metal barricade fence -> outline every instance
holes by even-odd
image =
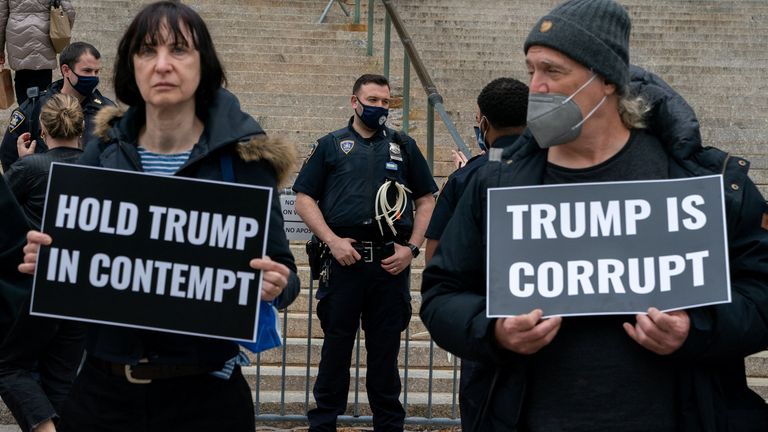
[[[322,339],[312,337],[313,301],[315,281],[310,279],[308,286],[304,290],[307,296],[307,336],[305,341],[299,342],[299,338],[288,338],[290,316],[288,309],[281,312],[282,346],[278,348],[280,361],[279,390],[265,390],[262,385],[265,362],[261,353],[255,356],[256,376],[254,390],[257,423],[292,422],[307,422],[307,411],[312,408],[311,391],[311,382],[314,377],[313,368],[319,360],[319,355],[313,360],[313,341],[318,342]],[[423,403],[415,403],[408,397],[414,392],[411,373],[414,368],[411,364],[411,330],[407,327],[403,334],[401,354],[403,360],[400,368],[403,387],[401,397],[406,413],[406,424],[428,426],[455,426],[459,424],[458,396],[459,362],[456,357],[451,357],[450,376],[450,404],[440,404],[442,415],[435,415],[434,385],[435,357],[434,343],[430,339],[428,343],[428,355],[426,371],[426,390],[420,399],[424,399]],[[372,423],[372,416],[363,412],[367,410],[367,404],[361,400],[362,378],[361,332],[359,328],[354,349],[350,390],[351,401],[346,414],[338,417],[339,424],[349,424]],[[301,351],[302,346],[306,350],[303,381],[304,385],[302,401],[297,403],[298,392],[287,389],[289,378],[287,370],[289,364],[295,365],[295,360],[289,360],[289,350]],[[295,315],[297,310],[291,309],[291,315]],[[266,410],[261,407],[268,406],[272,408]],[[264,397],[268,391],[271,397]],[[267,365],[274,367],[274,362]]]

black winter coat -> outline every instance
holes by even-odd
[[[32,228],[39,230],[41,225],[43,211],[47,190],[50,165],[54,162],[73,163],[77,161],[83,152],[79,148],[65,147],[57,147],[42,153],[36,153],[20,159],[13,163],[9,169],[3,175],[23,210]]]
[[[23,248],[26,243],[26,234],[28,230],[28,226],[25,216],[4,179],[0,178],[0,214],[2,214],[2,229],[0,229],[0,343],[4,340],[12,328],[14,323],[29,299],[32,285],[32,276],[20,273],[17,268],[23,258]]]
[[[683,178],[723,173],[724,179],[732,296],[732,303],[689,309],[691,328],[685,343],[673,356],[677,363],[679,431],[716,432],[724,431],[768,431],[768,409],[764,401],[747,387],[743,357],[768,348],[768,230],[760,225],[768,211],[768,205],[748,177],[748,162],[711,147],[702,147],[697,118],[688,104],[659,78],[638,68],[632,68],[632,90],[641,93],[652,106],[649,117],[650,131],[662,141],[669,156],[669,178]],[[469,186],[443,236],[435,256],[423,273],[421,318],[437,344],[460,357],[482,363],[464,394],[478,405],[461,411],[479,431],[516,431],[525,394],[526,371],[530,357],[502,349],[494,341],[494,319],[486,317],[485,279],[486,255],[479,252],[486,248],[486,191],[488,187],[533,185],[541,184],[547,154],[527,132],[515,145],[505,150],[500,161],[483,167]]]
[[[187,161],[175,175],[200,179],[223,180],[221,169],[221,154],[230,153],[236,182],[274,188],[266,253],[271,259],[287,266],[292,271],[288,283],[276,304],[280,309],[288,306],[297,296],[300,288],[295,263],[284,232],[282,215],[277,187],[291,173],[296,157],[295,146],[285,141],[267,138],[260,126],[251,116],[241,111],[238,99],[227,90],[221,89],[209,104],[203,133]],[[89,354],[108,361],[135,364],[144,356],[154,362],[176,364],[207,364],[223,362],[237,355],[238,345],[230,341],[103,325],[93,325],[89,332],[86,347]],[[80,164],[133,171],[142,171],[137,145],[138,133],[145,120],[143,109],[131,108],[123,114],[115,108],[105,108],[96,117],[95,139],[88,144]]]

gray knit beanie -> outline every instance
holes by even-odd
[[[539,45],[555,49],[592,70],[620,88],[626,86],[629,81],[629,37],[631,26],[630,19],[624,7],[612,0],[570,0],[561,4],[539,20],[529,34],[524,46],[526,55],[530,46]]]

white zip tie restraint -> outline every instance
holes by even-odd
[[[388,180],[381,185],[377,192],[375,202],[375,218],[378,224],[382,237],[384,234],[381,220],[382,218],[395,236],[397,232],[394,226],[394,222],[400,218],[407,208],[407,197],[406,192],[411,193],[409,189],[403,185],[393,180]],[[391,206],[387,199],[388,188],[393,184],[397,190],[397,198],[395,204]]]

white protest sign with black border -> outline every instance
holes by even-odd
[[[487,316],[494,317],[522,315],[538,308],[547,316],[626,314],[644,313],[651,307],[666,311],[730,302],[731,298],[722,176],[708,176],[686,179],[532,186],[489,189],[487,207]]]
[[[256,341],[262,273],[249,267],[249,260],[265,256],[272,188],[55,163],[51,167],[42,230],[53,238],[52,246],[41,248],[35,274],[30,312],[34,315],[224,339]]]

